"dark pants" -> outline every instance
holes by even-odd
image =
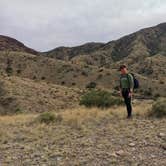
[[[129,117],[131,117],[132,113],[132,108],[131,101],[131,97],[129,96],[130,90],[128,89],[123,89],[122,91],[122,95],[124,99],[124,101],[126,105],[128,116]]]

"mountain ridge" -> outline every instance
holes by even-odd
[[[0,51],[12,51],[25,52],[30,53],[35,55],[39,54],[39,52],[26,46],[21,42],[15,39],[8,36],[0,35]]]
[[[118,61],[130,55],[133,51],[135,42],[138,42],[144,46],[146,50],[145,54],[148,54],[149,56],[157,54],[162,52],[162,54],[166,55],[166,47],[164,43],[165,43],[166,39],[166,23],[161,23],[156,26],[142,29],[138,31],[120,38],[118,40],[114,40],[107,43],[103,43],[97,47],[98,48],[93,51],[92,49],[89,53],[90,55],[93,54],[98,54],[98,53],[102,54],[103,52],[107,54],[107,56],[111,56],[112,61]],[[83,49],[89,49],[88,45],[84,44],[84,45],[73,47],[63,47],[63,51],[61,46],[52,50],[44,53],[47,56],[52,58],[66,60],[70,60],[75,57],[80,55],[84,55],[88,54],[84,50],[79,53],[79,49],[83,46],[87,46],[87,47]],[[163,46],[159,44],[161,39],[161,42],[163,39]],[[67,49],[70,49],[70,53],[68,53]],[[73,53],[77,51],[77,54]]]

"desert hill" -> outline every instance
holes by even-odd
[[[97,88],[104,89],[112,90],[114,91],[119,84],[119,74],[116,68],[114,69],[99,67],[91,65],[87,65],[68,62],[51,58],[24,53],[15,52],[11,52],[8,54],[1,52],[0,55],[0,67],[1,75],[10,76],[16,76],[22,78],[27,78],[35,81],[42,82],[51,83],[64,86],[75,88],[85,89],[87,85],[91,82],[96,82]],[[163,96],[165,94],[163,90],[165,87],[165,83],[163,82],[165,78],[163,77],[163,80],[159,79],[152,78],[149,80],[145,75],[137,74],[141,84],[141,89],[140,87],[141,94],[146,89],[150,89],[147,91],[152,91],[153,96],[159,94]],[[156,68],[156,74],[160,69],[160,65],[158,70]],[[164,73],[161,73],[161,77],[164,76]],[[115,67],[119,66],[117,63]],[[158,57],[156,61],[160,59]],[[145,66],[146,68],[146,61]],[[160,64],[163,65],[165,64]]]
[[[165,84],[166,78],[166,71],[164,67],[166,63],[166,51],[165,49],[166,31],[165,27],[166,23],[164,23],[154,27],[144,29],[115,41],[110,42],[105,44],[101,43],[88,43],[81,46],[70,48],[61,47],[46,53],[40,53],[28,48],[21,43],[14,39],[2,36],[0,36],[0,70],[2,86],[1,99],[1,110],[6,110],[10,108],[22,108],[25,110],[29,110],[37,112],[45,111],[47,109],[57,108],[57,109],[75,105],[78,105],[79,98],[82,93],[91,82],[95,83],[97,88],[102,89],[106,89],[116,94],[117,94],[117,88],[119,84],[119,73],[117,69],[121,63],[125,63],[129,66],[131,71],[135,74],[140,81],[141,86],[137,94],[143,97],[147,96],[152,97],[165,96],[166,88]],[[52,89],[59,89],[60,99],[55,94],[53,98],[51,94]],[[37,95],[40,95],[40,99],[49,103],[42,106],[39,103]],[[14,90],[18,89],[18,96],[16,96]],[[13,89],[10,94],[6,96],[9,92],[9,88]],[[9,106],[4,106],[4,103],[10,103]],[[70,99],[72,95],[74,99],[74,103]],[[24,99],[26,99],[26,103],[22,104]],[[66,95],[67,92],[69,95],[69,99]],[[6,89],[5,93],[3,93],[3,89]],[[29,105],[33,105],[30,109]],[[33,100],[29,97],[32,96]]]
[[[62,52],[58,51],[58,57],[66,61],[71,61],[72,63],[79,64],[90,65],[107,68],[112,70],[113,69],[117,69],[119,65],[124,63],[127,64],[132,72],[136,73],[148,78],[161,82],[165,82],[166,75],[166,71],[164,67],[166,63],[166,27],[166,23],[162,23],[157,26],[146,28],[132,34],[123,37],[115,41],[111,41],[105,44],[101,44],[96,50],[88,54],[81,52],[76,55],[69,54],[70,58],[62,58],[68,56],[69,56],[64,50],[62,54]],[[56,58],[58,48],[52,51],[47,53],[48,58],[51,53],[51,57]],[[79,49],[81,46],[77,47],[73,47]],[[73,48],[65,48],[68,49],[73,50]],[[87,47],[88,50],[88,44]]]
[[[163,66],[166,62],[166,57],[165,59],[166,53],[166,23],[163,23],[156,26],[144,29],[134,33],[121,38],[118,40],[109,42],[105,44],[101,44],[96,50],[92,52],[87,54],[82,52],[82,51],[72,55],[72,51],[68,54],[69,53],[65,51],[65,47],[61,53],[59,48],[55,49],[52,51],[47,53],[48,58],[51,54],[51,57],[56,58],[58,53],[58,58],[65,60],[69,60],[75,63],[79,63],[93,65],[101,67],[111,68],[115,68],[118,66],[115,64],[125,63],[129,65],[131,69],[137,73],[141,74],[148,77],[160,79],[160,74],[158,75],[157,73],[161,73],[163,77],[166,72]],[[70,56],[70,58],[62,58],[65,56]],[[69,50],[73,50],[73,48],[66,48],[66,50],[71,49]],[[74,48],[79,50],[80,46]],[[153,74],[153,70],[156,71]],[[89,48],[87,44],[87,49]],[[158,58],[155,57],[160,57]]]
[[[134,33],[123,37],[118,40],[109,42],[104,44],[105,43],[100,43],[86,44],[81,46],[68,48],[66,47],[60,47],[53,50],[47,52],[46,55],[55,58],[67,60],[71,60],[73,58],[78,57],[84,55],[86,59],[87,58],[92,57],[94,61],[98,61],[96,60],[102,58],[104,59],[106,64],[108,63],[112,63],[123,59],[126,57],[138,56],[138,59],[140,55],[145,56],[152,56],[158,54],[165,56],[166,54],[166,23],[163,23],[156,26],[140,30],[140,31]],[[102,63],[104,62],[100,62],[100,65],[106,65]],[[90,56],[86,56],[87,53]],[[93,64],[93,61],[90,62]],[[85,51],[88,50],[90,51]]]
[[[30,53],[35,55],[39,53],[38,52],[30,48],[29,48],[22,43],[17,40],[10,37],[5,36],[1,35],[0,36],[0,51],[5,51],[10,52],[10,51],[25,52]]]
[[[38,113],[48,111],[57,111],[62,110],[67,107],[68,108],[73,108],[77,106],[78,106],[78,100],[82,92],[80,89],[76,88],[70,88],[63,86],[53,84],[44,82],[38,82],[27,78],[23,78],[15,76],[8,77],[2,76],[0,78],[0,114],[4,114],[23,113],[34,112]]]
[[[44,52],[43,55],[45,55],[49,57],[63,60],[69,60],[76,56],[83,54],[89,54],[99,49],[103,46],[105,45],[102,43],[86,43],[86,44],[79,46],[69,48],[71,47],[59,47],[47,52]]]

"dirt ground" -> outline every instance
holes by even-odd
[[[133,119],[129,120],[125,119],[126,113],[124,107],[117,107],[106,110],[80,108],[73,110],[66,110],[60,114],[63,118],[62,122],[56,122],[48,124],[38,123],[37,118],[38,114],[22,114],[10,116],[0,116],[0,166],[31,166],[29,165],[40,166],[110,166],[114,165],[123,166],[162,166],[166,165],[166,119],[162,119],[148,118],[146,114],[151,106],[151,103],[145,103],[140,106],[140,102],[135,102],[134,107],[135,107]]]

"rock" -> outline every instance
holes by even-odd
[[[152,154],[151,153],[151,158],[155,158],[156,156]]]
[[[115,153],[115,154],[120,156],[124,156],[128,154],[124,151],[122,150],[120,150]]]
[[[160,145],[162,149],[166,150],[166,144],[162,144]]]
[[[160,132],[158,136],[162,138],[166,136],[166,134],[162,133],[161,134]]]
[[[117,155],[114,151],[113,153],[108,153],[110,154],[106,153],[111,157],[117,157]]]
[[[133,147],[132,146],[132,151],[135,151],[137,149]]]
[[[134,147],[136,145],[134,143],[130,143],[129,145],[130,147]]]

